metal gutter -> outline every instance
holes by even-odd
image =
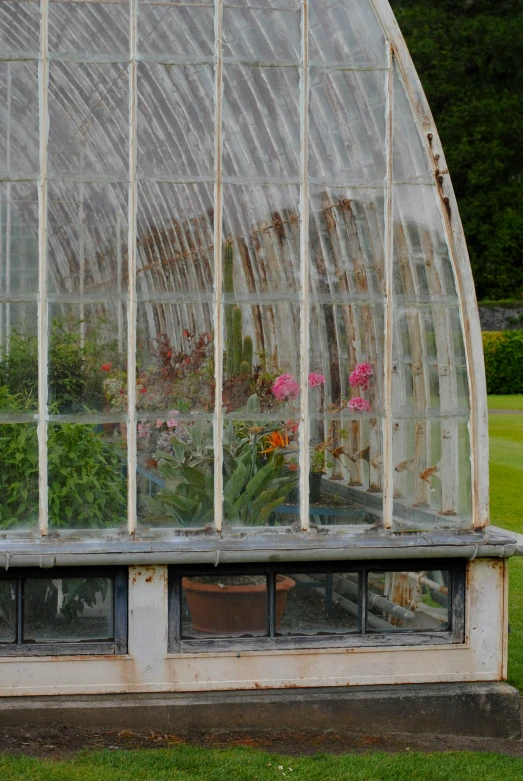
[[[506,536],[490,540],[453,539],[431,541],[414,534],[414,539],[362,538],[359,543],[341,544],[340,539],[310,538],[305,540],[297,535],[286,535],[284,540],[258,540],[258,547],[246,546],[244,541],[237,539],[189,540],[185,538],[167,541],[106,542],[100,541],[90,543],[72,542],[33,541],[0,544],[0,568],[74,566],[110,565],[145,566],[172,564],[226,564],[260,562],[341,561],[459,558],[472,560],[476,558],[506,558],[516,555],[523,555],[523,541],[517,542]]]

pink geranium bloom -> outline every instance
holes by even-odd
[[[149,436],[150,436],[150,423],[139,423],[138,426],[138,437],[141,438],[145,438]]]
[[[280,401],[286,401],[290,399],[295,399],[299,394],[300,389],[298,384],[291,374],[282,374],[273,382],[272,391],[273,395]]]
[[[357,397],[350,399],[347,405],[348,409],[353,412],[370,412],[371,408],[370,404],[367,400],[360,397]]]
[[[362,363],[357,365],[353,372],[349,375],[349,383],[351,387],[361,387],[364,391],[368,388],[370,379],[374,374],[374,368],[368,363]]]
[[[159,420],[156,423],[155,427],[157,428],[161,428],[163,424],[163,421]]]
[[[178,424],[177,421],[173,419],[169,419],[168,421],[167,419],[167,426],[169,429],[174,428],[179,425]]]
[[[312,373],[308,377],[308,383],[310,388],[316,388],[321,386],[325,384],[325,378],[322,374]]]

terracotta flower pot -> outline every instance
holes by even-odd
[[[186,577],[182,579],[182,585],[185,590],[193,629],[202,633],[234,635],[255,633],[260,634],[266,632],[266,583],[255,585],[219,585],[194,581]],[[276,630],[280,626],[286,602],[288,590],[295,586],[295,581],[279,574],[276,579]]]

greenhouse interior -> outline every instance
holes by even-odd
[[[518,551],[514,537],[488,525],[488,449],[486,393],[478,313],[466,244],[441,144],[418,77],[387,0],[3,0],[0,6],[0,692],[1,696],[182,692],[503,681],[506,677],[507,559]]]

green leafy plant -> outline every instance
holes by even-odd
[[[106,441],[95,426],[71,423],[50,425],[48,435],[49,517],[51,526],[58,528],[98,528],[115,525],[125,519],[125,483],[122,473],[122,457],[116,442]],[[13,423],[0,426],[0,529],[37,525],[38,511],[38,441],[36,425],[31,423]],[[11,394],[4,386],[0,391],[0,406],[12,412],[27,412],[30,403],[19,395]]]
[[[297,484],[297,477],[286,473],[283,455],[276,450],[267,458],[262,452],[264,437],[282,427],[268,425],[260,421],[254,420],[234,423],[230,421],[224,430],[223,505],[224,518],[229,523],[254,526],[263,525],[275,509],[285,501],[291,491]],[[185,442],[176,435],[171,436],[172,454],[160,452],[155,453],[165,485],[151,502],[151,517],[157,521],[175,519],[179,525],[203,525],[212,521],[214,516],[213,434],[211,423],[198,422],[186,430],[190,433],[190,442]],[[246,410],[247,414],[260,412],[259,400],[255,397],[250,397]]]
[[[483,342],[487,387],[487,393],[492,394],[514,394],[523,393],[523,330],[515,330],[513,331],[483,332]]]

